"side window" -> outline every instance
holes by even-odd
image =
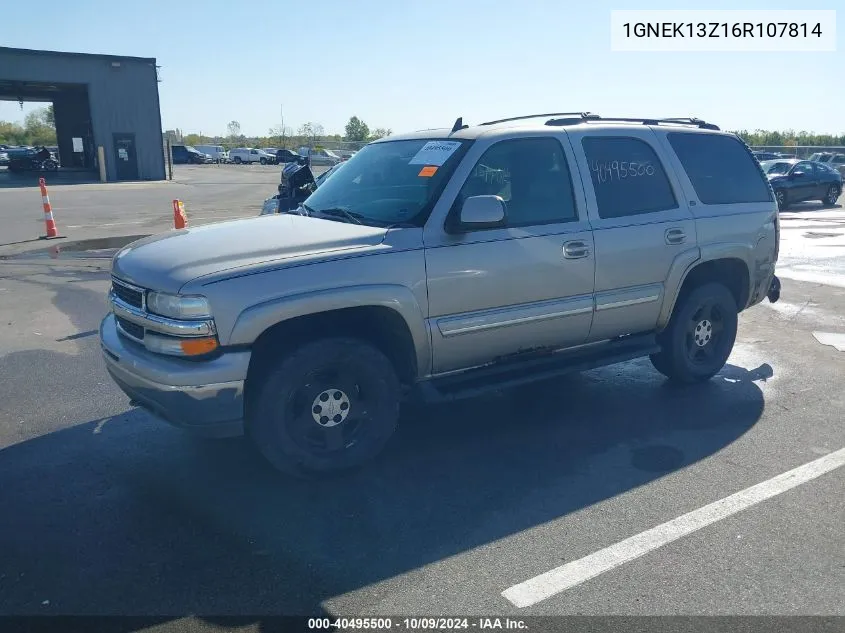
[[[768,184],[763,174],[741,141],[734,137],[720,134],[671,132],[666,136],[685,170],[700,201],[707,205],[761,202],[772,201]]]
[[[637,215],[669,210],[679,207],[675,195],[661,162],[651,145],[642,140],[630,137],[585,137],[582,142],[589,167],[597,203],[599,216],[604,219]]]
[[[808,176],[814,176],[814,168],[812,163],[807,161],[801,161],[796,164],[793,170],[793,175],[805,174]]]
[[[501,141],[488,148],[478,161],[463,186],[457,198],[455,211],[459,212],[460,204],[468,197],[482,195],[498,195],[505,201],[507,212],[507,227],[516,227],[575,221],[577,217],[571,173],[561,146],[554,137],[525,138]]]
[[[250,150],[250,154],[258,154],[258,151],[254,149],[252,150]]]

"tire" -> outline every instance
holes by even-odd
[[[786,192],[781,189],[777,189],[779,190],[775,190],[775,195],[779,210],[786,210],[789,206],[787,202],[786,196]]]
[[[827,190],[826,194],[822,200],[823,205],[827,207],[831,207],[835,205],[841,193],[841,189],[839,185],[835,184],[831,184]]]
[[[267,160],[265,158],[261,158],[259,162],[260,162],[261,165],[265,165],[267,164]]]
[[[708,283],[694,289],[681,298],[666,329],[660,336],[661,352],[649,356],[654,368],[672,381],[687,384],[709,380],[723,368],[732,351],[736,339],[738,322],[738,307],[732,294],[722,283]]]
[[[234,163],[236,164],[240,164],[242,163],[242,159],[239,157],[235,157],[233,160]]]
[[[328,474],[355,468],[375,457],[384,447],[396,429],[399,413],[400,385],[392,364],[378,349],[365,342],[349,338],[327,338],[303,345],[280,359],[264,377],[247,424],[247,432],[260,452],[277,470],[300,477]],[[330,402],[332,418],[320,414],[321,402]]]

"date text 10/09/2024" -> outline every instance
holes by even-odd
[[[406,617],[400,618],[380,617],[378,618],[309,618],[308,623],[308,630],[364,630],[385,631],[394,629],[398,630],[415,631],[480,630],[516,630],[527,631],[528,627],[524,620],[498,617],[455,618],[435,617]]]
[[[623,26],[626,38],[783,38],[803,38],[814,37],[821,38],[822,33],[821,23],[771,22],[745,22],[732,24],[725,22],[655,22],[625,22]]]

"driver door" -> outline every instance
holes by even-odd
[[[790,174],[791,185],[792,201],[798,202],[815,198],[821,196],[820,187],[820,179],[816,169],[812,162],[806,161],[801,161],[795,165]]]
[[[593,294],[595,267],[593,240],[587,218],[583,193],[570,146],[554,136],[512,138],[495,142],[477,141],[462,162],[425,227],[424,236],[429,306],[428,323],[432,344],[434,374],[472,367],[524,352],[577,345],[587,340],[593,316]],[[506,225],[485,229],[451,228],[465,198],[478,195],[499,195],[506,205]]]

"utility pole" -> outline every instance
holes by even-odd
[[[280,142],[281,148],[284,148],[285,130],[284,119],[283,108],[283,104],[280,104],[281,129],[281,135]]]

